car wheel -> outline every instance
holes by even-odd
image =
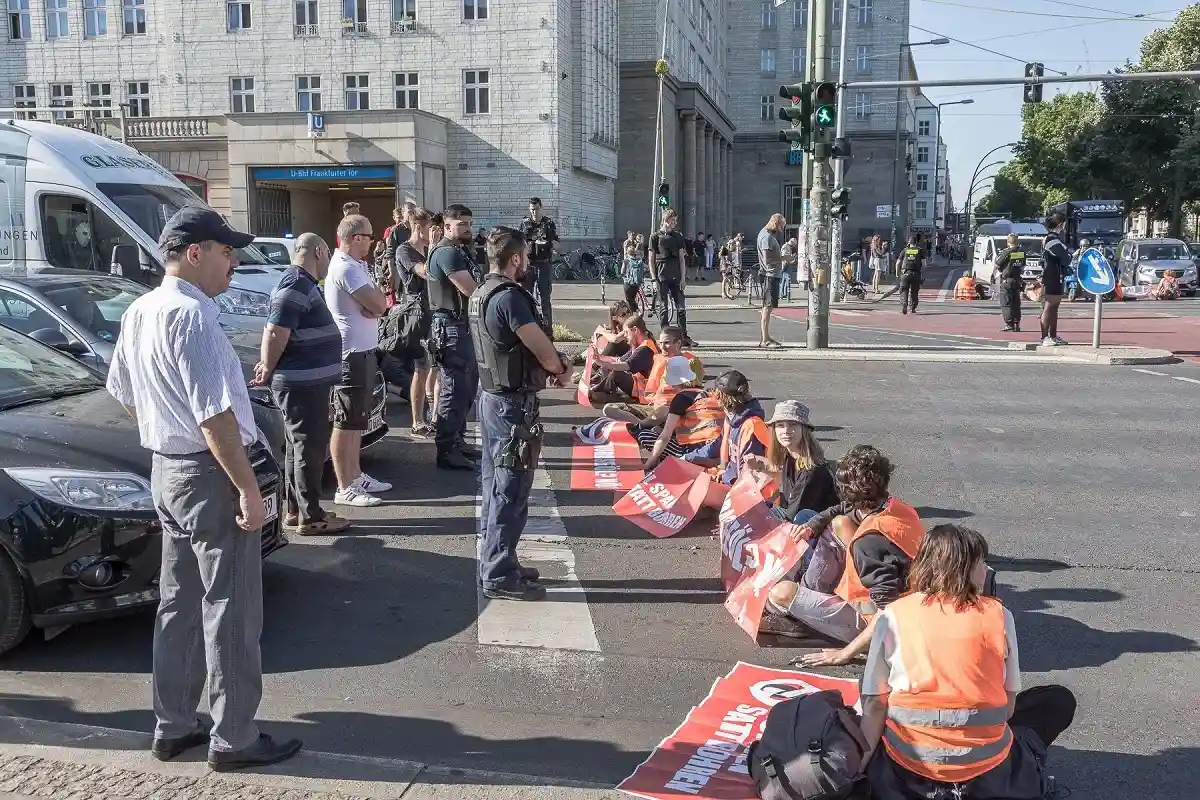
[[[31,616],[25,593],[25,587],[20,574],[12,560],[6,553],[0,552],[0,654],[7,652],[17,645],[26,637],[31,627]]]

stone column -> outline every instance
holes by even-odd
[[[696,202],[693,215],[688,228],[688,237],[691,238],[697,231],[704,230],[704,217],[706,212],[707,186],[711,178],[708,173],[705,155],[706,133],[707,125],[701,117],[697,116],[693,162],[696,175]]]
[[[724,177],[726,188],[726,224],[729,232],[733,233],[734,224],[733,209],[733,177],[734,168],[733,143],[727,143],[725,148],[728,167]]]
[[[681,216],[682,228],[685,235],[693,235],[697,206],[697,172],[696,168],[697,116],[692,112],[683,112],[683,165],[681,205],[675,207]]]
[[[717,225],[719,204],[721,195],[722,174],[719,168],[718,154],[721,138],[715,128],[710,127],[708,131],[707,148],[709,173],[714,177],[708,186],[707,220],[704,230],[706,234],[714,231]]]
[[[718,211],[717,234],[724,235],[728,230],[729,224],[727,215],[728,207],[728,174],[729,168],[728,143],[722,139],[718,149],[718,162],[720,178],[719,184],[720,188],[720,197],[718,203]]]

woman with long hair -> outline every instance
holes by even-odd
[[[767,422],[771,437],[765,457],[748,456],[745,465],[766,481],[774,481],[777,489],[772,508],[773,513],[780,518],[802,525],[819,513],[838,504],[840,500],[836,488],[834,476],[812,426],[808,407],[798,401],[788,400],[777,404],[771,417]]]
[[[592,342],[600,355],[609,356],[619,356],[629,351],[630,347],[627,341],[623,325],[624,320],[632,314],[629,304],[622,300],[612,303],[609,307],[609,318],[608,323],[597,326],[592,337]]]
[[[926,533],[909,572],[908,593],[877,614],[862,683],[862,731],[871,750],[867,768],[874,800],[925,800],[953,796],[1015,800],[1040,800],[1045,796],[1047,748],[1071,725],[1077,704],[1071,691],[1061,686],[1042,686],[1023,691],[1013,616],[996,598],[985,596],[987,543],[979,532],[957,525],[938,525]]]
[[[880,283],[882,275],[886,268],[886,251],[883,244],[883,238],[877,234],[871,238],[869,248],[870,267],[872,271],[872,290],[874,294],[880,294]]]
[[[644,300],[643,289],[643,284],[645,277],[645,261],[638,243],[638,236],[631,231],[629,237],[624,243],[621,273],[623,284],[623,289],[626,303],[633,313],[640,313],[642,309],[640,300]]]

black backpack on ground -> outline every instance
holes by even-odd
[[[862,762],[868,749],[855,712],[844,705],[841,694],[833,689],[788,699],[772,708],[768,715],[762,738],[750,748],[748,759],[749,769],[761,800],[844,800],[860,796],[867,784],[862,774]]]

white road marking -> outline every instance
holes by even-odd
[[[1175,380],[1196,384],[1200,384],[1200,379],[1178,376],[1171,376]]]
[[[585,593],[575,571],[575,556],[567,543],[568,532],[558,511],[549,475],[540,464],[534,474],[534,486],[529,503],[529,515],[519,552],[523,565],[538,568],[547,580],[547,599],[536,602],[487,600],[478,589],[478,642],[487,645],[579,651],[600,653],[600,647]],[[476,496],[477,538],[482,544],[482,517],[481,498]]]
[[[960,270],[950,269],[947,274],[942,287],[938,294],[937,298],[929,302],[946,302],[948,294],[953,291],[953,287],[959,273],[965,272],[965,269]]]
[[[1140,368],[1133,368],[1132,371],[1145,374],[1156,376],[1167,376],[1167,373],[1160,372],[1152,370]]]

